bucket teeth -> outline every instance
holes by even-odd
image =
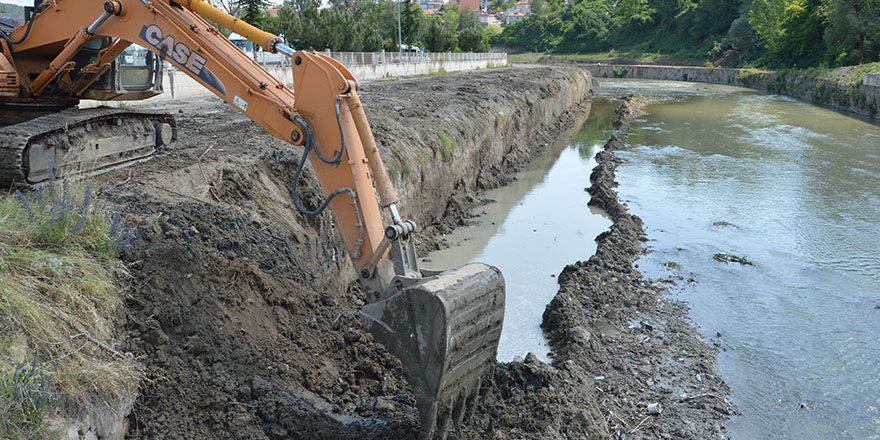
[[[483,378],[492,378],[504,314],[504,281],[499,269],[480,263],[473,263],[426,279],[389,298],[367,306],[361,310],[361,320],[368,331],[392,353],[401,359],[405,374],[415,394],[420,415],[422,439],[444,439],[451,428],[459,430],[462,422],[472,415]]]

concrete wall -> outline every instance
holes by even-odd
[[[399,57],[397,53],[387,53],[383,51],[374,53],[332,53],[333,57],[343,63],[360,82],[366,81],[402,77],[425,75],[442,72],[456,72],[499,67],[507,65],[506,53],[453,53],[406,55]],[[163,81],[164,93],[144,101],[122,102],[127,104],[140,103],[159,103],[171,100],[213,95],[210,91],[179,70],[174,69],[166,72]],[[274,76],[292,88],[293,79],[290,66],[266,65],[266,69]],[[79,107],[92,107],[100,105],[118,105],[113,102],[83,101]]]
[[[855,113],[873,118],[880,118],[880,74],[865,75],[861,84],[848,84],[841,80],[837,81],[825,78],[816,78],[800,74],[744,69],[641,65],[619,65],[572,63],[554,59],[549,62],[556,64],[577,64],[591,72],[595,78],[626,78],[683,81],[741,86],[799,98],[812,103]]]

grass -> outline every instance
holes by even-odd
[[[17,191],[0,197],[0,350],[0,438],[40,439],[47,436],[45,415],[48,407],[77,411],[112,402],[130,395],[138,386],[141,375],[137,362],[113,350],[123,306],[122,294],[114,280],[126,273],[117,257],[132,237],[119,215],[107,215],[98,207],[90,187],[52,181],[39,191],[27,194]]]
[[[51,430],[46,422],[49,402],[54,394],[51,384],[36,361],[24,364],[20,364],[3,372],[0,376],[0,434],[4,438],[45,438],[51,435]]]
[[[442,132],[437,133],[439,139],[441,143],[442,148],[441,152],[444,159],[448,160],[453,156],[456,150],[456,145],[454,140],[447,134]]]
[[[726,227],[730,227],[737,228],[737,226],[733,224],[726,221],[716,221],[711,224],[716,227],[722,228]]]
[[[578,61],[607,62],[625,60],[630,63],[641,64],[651,64],[663,58],[669,57],[657,52],[630,51],[626,52],[611,50],[606,52],[578,54],[554,54],[553,56],[557,58]]]

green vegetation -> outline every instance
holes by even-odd
[[[726,221],[716,221],[711,224],[716,227],[730,227],[737,228],[737,226],[733,224]]]
[[[264,26],[267,18],[268,18],[264,12],[266,8],[269,4],[269,0],[237,0],[237,6],[240,10],[241,18],[245,21],[255,26],[260,27]]]
[[[437,135],[441,143],[442,148],[441,152],[444,159],[448,159],[452,157],[456,150],[456,145],[454,140],[450,136],[440,131]]]
[[[594,60],[631,58],[648,54],[655,59],[661,54],[678,59],[713,62],[712,66],[765,66],[775,68],[831,67],[870,63],[880,60],[880,4],[875,0],[715,0],[575,0],[567,4],[560,0],[547,0],[545,7],[522,21],[512,23],[500,34],[492,38],[492,43],[521,48],[531,51],[558,54],[592,54],[585,57]]]
[[[298,49],[345,51],[379,51],[383,49],[393,52],[398,51],[398,30],[397,13],[398,3],[388,0],[368,1],[332,0],[329,8],[319,9],[322,3],[318,0],[295,0],[285,2],[275,17],[259,17],[268,31],[284,35],[289,44]],[[475,13],[461,9],[453,2],[443,7],[440,14],[435,16],[425,15],[417,2],[409,0],[400,3],[401,36],[402,44],[421,48],[433,52],[485,52],[489,50],[489,38],[498,31],[491,29],[483,29],[478,23]]]
[[[0,3],[0,13],[7,13],[11,14],[24,15],[24,11],[23,6],[9,3]]]
[[[124,274],[124,269],[117,257],[133,236],[118,214],[108,215],[96,207],[95,197],[89,186],[52,182],[28,195],[16,191],[0,198],[0,346],[0,438],[44,438],[46,406],[75,409],[111,402],[131,393],[139,384],[140,372],[135,362],[112,349],[123,304],[121,290],[115,286],[114,277]]]
[[[35,360],[29,363],[20,364],[0,372],[0,436],[5,439],[36,439],[49,437],[50,433],[45,420],[53,391],[51,383],[45,376],[40,365]]]

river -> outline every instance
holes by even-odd
[[[720,374],[733,387],[733,401],[741,413],[725,425],[734,439],[873,439],[880,438],[880,201],[880,126],[786,97],[733,88],[661,83],[606,82],[606,94],[629,89],[661,97],[661,101],[645,108],[648,114],[632,127],[629,147],[618,155],[627,161],[618,168],[619,194],[645,223],[652,253],[639,260],[641,270],[651,278],[695,278],[695,283],[680,281],[673,297],[690,305],[690,316],[707,339],[722,346],[718,358]],[[754,262],[754,266],[714,261],[716,252],[739,256]]]

